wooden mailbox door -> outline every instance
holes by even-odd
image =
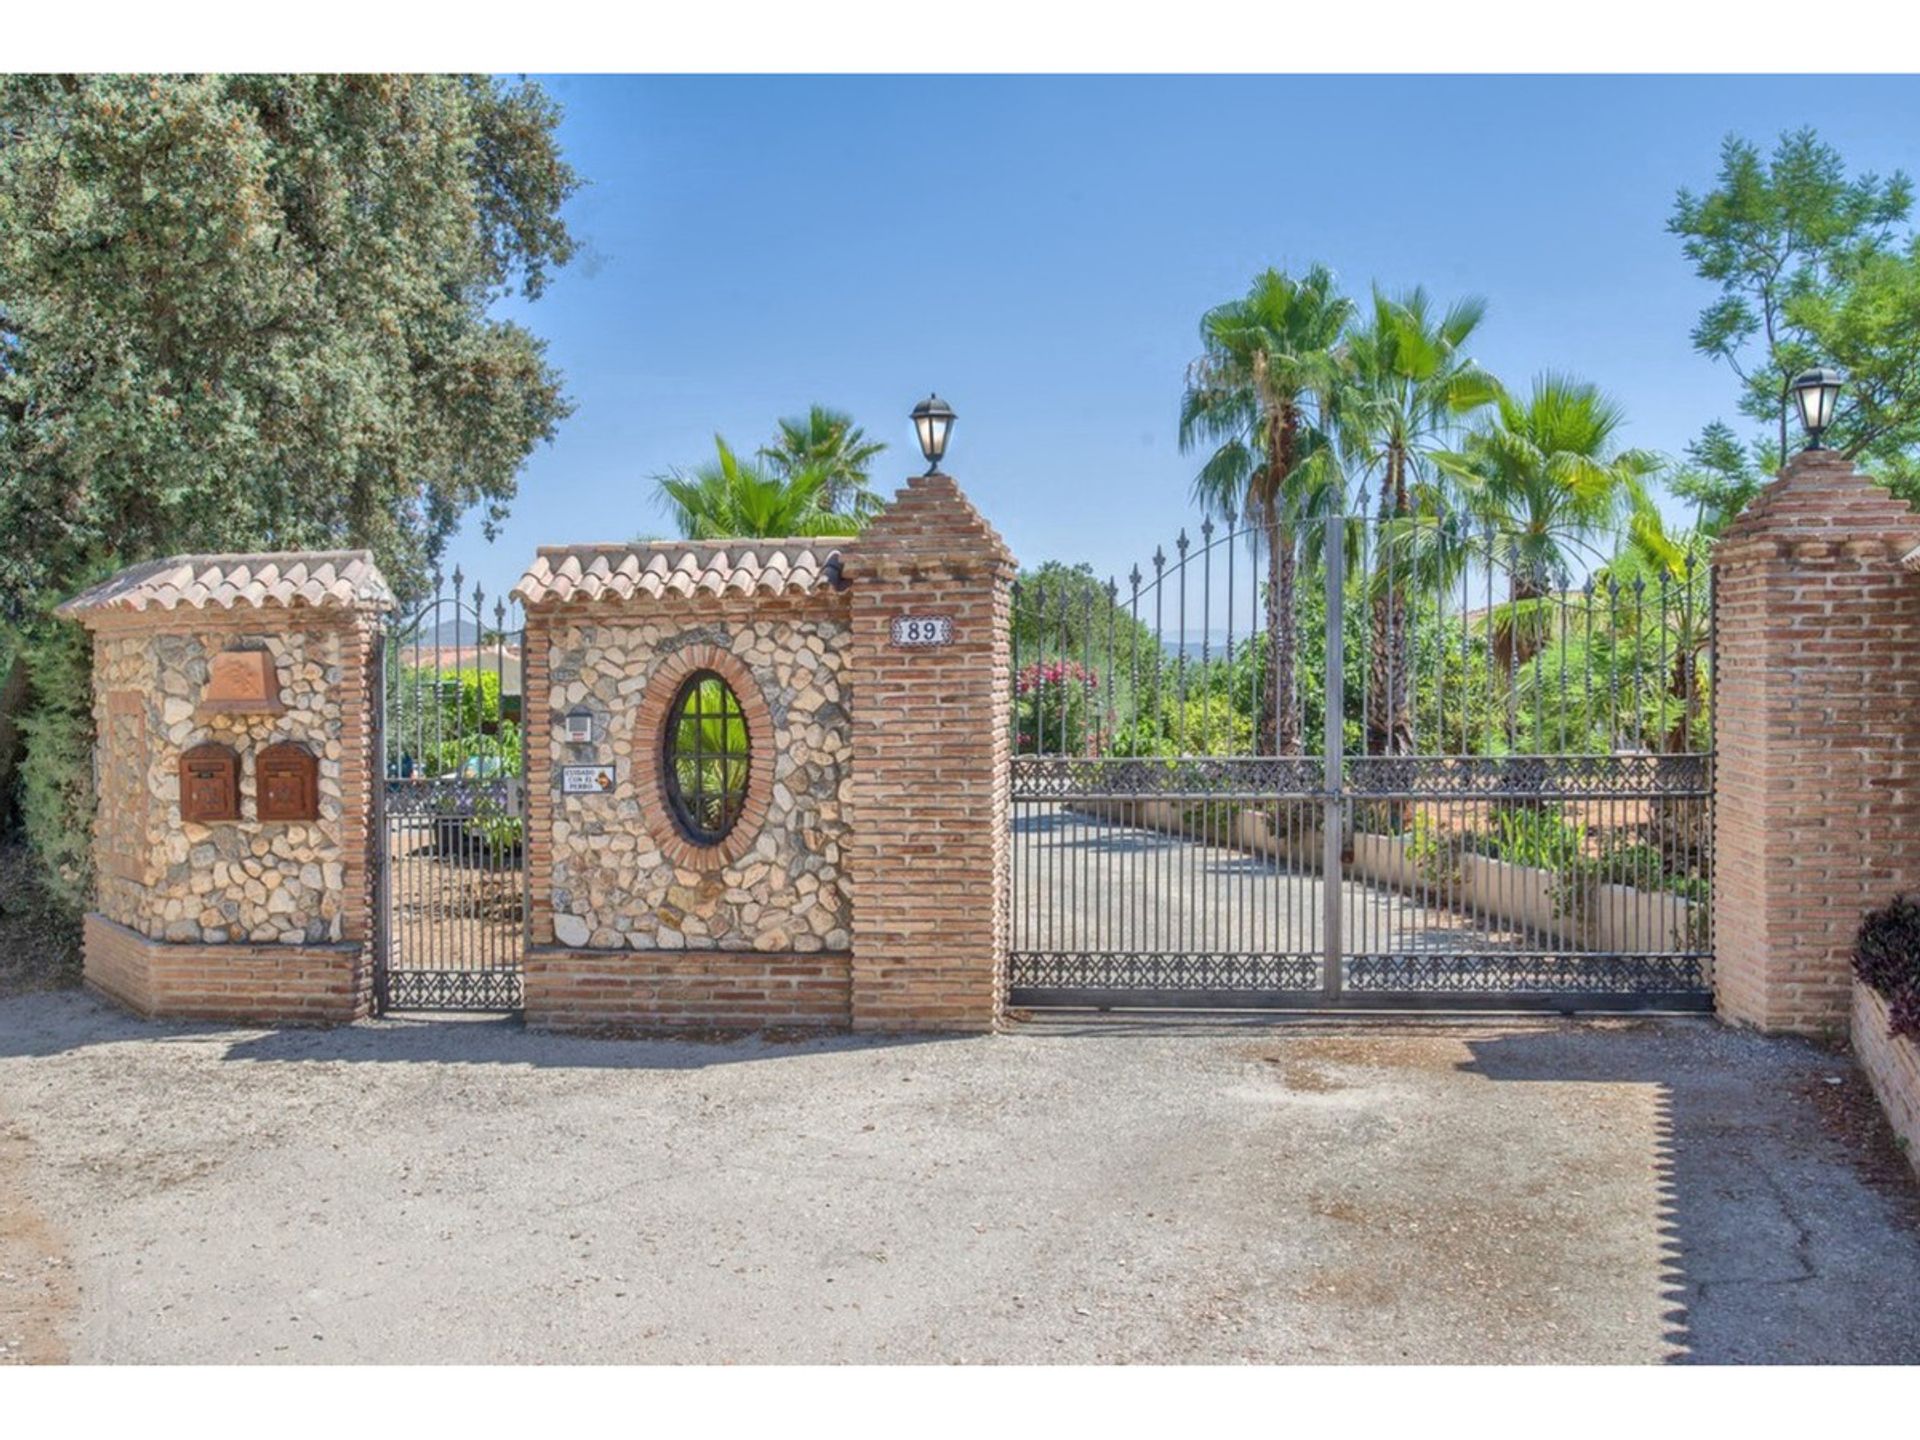
[[[296,821],[318,819],[317,758],[305,747],[293,742],[283,742],[266,748],[260,753],[257,770],[258,790],[258,818],[263,821]]]
[[[202,744],[186,751],[179,761],[180,810],[182,821],[200,823],[239,819],[238,756],[231,750],[218,744]]]

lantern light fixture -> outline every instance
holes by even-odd
[[[1822,438],[1834,421],[1843,378],[1838,371],[1825,368],[1815,368],[1802,373],[1792,383],[1791,387],[1803,426],[1809,437],[1806,450],[1824,449]]]
[[[952,408],[935,394],[930,394],[928,398],[915,406],[911,414],[920,448],[929,465],[926,473],[930,475],[938,472],[956,415]]]

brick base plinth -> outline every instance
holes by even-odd
[[[1851,1030],[1853,1050],[1916,1173],[1920,1176],[1920,1044],[1911,1039],[1889,1035],[1888,1008],[1879,995],[1857,981],[1853,987]]]
[[[845,1028],[850,1024],[851,958],[845,953],[781,954],[736,951],[584,950],[538,947],[528,953],[524,969],[524,1017],[529,1027],[568,1030],[635,1029],[752,1029],[798,1027]]]
[[[152,939],[93,912],[84,919],[84,979],[89,988],[145,1017],[276,1025],[327,1025],[347,1023],[372,1013],[371,973],[366,947],[359,944],[315,945],[169,943]]]

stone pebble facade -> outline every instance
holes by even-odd
[[[759,601],[650,600],[643,615],[562,612],[539,630],[550,686],[543,770],[554,808],[544,858],[553,944],[579,949],[847,952],[851,945],[850,879],[845,864],[851,772],[848,660],[851,639],[844,603],[831,596]],[[769,731],[757,740],[742,854],[716,869],[697,866],[662,830],[660,725],[642,720],[643,708],[662,719],[682,681],[674,657],[710,647],[738,661],[735,690],[754,687],[768,717]],[[610,762],[616,775],[611,793],[567,795],[560,786],[565,765]],[[595,739],[585,746],[566,741],[564,716],[582,707],[591,713]]]
[[[96,724],[103,735],[123,737],[100,752],[98,834],[108,862],[100,867],[97,909],[104,917],[148,937],[169,942],[315,944],[346,939],[346,871],[350,848],[364,842],[346,823],[342,700],[350,633],[336,622],[281,631],[257,623],[159,633],[145,626],[99,633],[95,642]],[[280,740],[302,743],[318,758],[319,819],[308,822],[260,822],[257,816],[256,762],[261,749]],[[235,649],[260,649],[272,656],[285,711],[276,715],[196,714],[213,654]],[[239,756],[241,820],[206,824],[181,820],[179,761],[185,751],[208,742],[231,748]]]
[[[94,632],[96,904],[84,921],[86,984],[145,1015],[261,1023],[334,1024],[372,1013],[375,946],[375,709],[380,617],[393,604],[390,591],[366,552],[176,557],[130,568],[61,607]],[[208,745],[224,747],[237,761],[238,818],[196,822],[182,816],[181,758]],[[261,821],[257,762],[275,744],[297,744],[313,758],[313,819]],[[210,695],[214,657],[236,651],[267,654],[272,693],[239,697]]]

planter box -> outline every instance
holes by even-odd
[[[1914,1170],[1920,1177],[1920,1044],[1909,1038],[1890,1036],[1887,1005],[1875,991],[1857,981],[1853,985],[1851,1032],[1853,1050]]]

